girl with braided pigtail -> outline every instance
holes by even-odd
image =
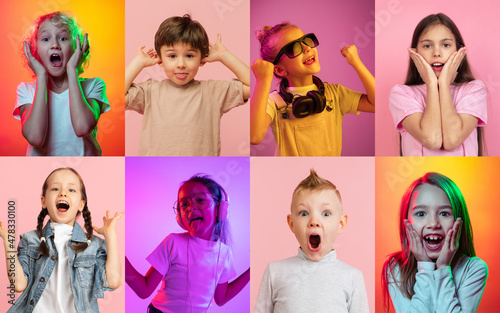
[[[108,210],[103,220],[104,224],[101,228],[92,226],[91,214],[88,208],[85,186],[79,174],[73,168],[58,168],[49,174],[43,185],[41,199],[42,209],[38,217],[36,230],[21,235],[17,254],[12,252],[8,239],[9,233],[0,221],[0,235],[3,239],[8,264],[15,263],[14,275],[8,275],[11,280],[14,279],[15,292],[24,292],[7,312],[100,312],[96,300],[104,296],[104,291],[119,288],[121,281],[121,272],[115,228],[117,222],[124,213],[117,213],[111,217]],[[75,220],[81,213],[85,222],[85,232]],[[104,236],[104,240],[93,235],[93,230]],[[48,214],[49,218],[44,227],[44,220]]]

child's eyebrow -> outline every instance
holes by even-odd
[[[453,41],[453,39],[451,38],[445,38],[438,41],[441,41],[439,42],[448,41]],[[427,42],[431,42],[431,43],[435,41],[429,39],[425,39],[420,41],[422,43]]]
[[[418,209],[428,209],[429,207],[428,205],[420,204],[422,205],[417,205],[412,208],[411,211],[417,210]],[[453,210],[453,208],[449,205],[445,204],[445,205],[438,206],[438,209],[449,209]]]

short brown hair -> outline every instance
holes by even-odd
[[[293,193],[293,198],[299,194],[306,191],[310,192],[315,191],[328,190],[334,190],[339,200],[341,204],[342,202],[340,193],[334,184],[328,180],[321,177],[316,173],[314,169],[310,169],[310,175],[299,183],[295,189]]]
[[[178,16],[171,17],[162,22],[155,35],[155,49],[158,55],[161,56],[160,48],[165,45],[171,46],[179,42],[190,45],[193,48],[200,50],[203,59],[204,55],[208,55],[209,47],[209,41],[205,30],[199,22],[192,20],[190,14],[186,14],[182,17]]]

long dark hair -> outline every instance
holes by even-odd
[[[49,174],[44,182],[42,189],[42,196],[45,197],[46,191],[48,187],[48,180],[51,175],[58,171],[64,170],[68,170],[74,173],[78,178],[80,182],[82,198],[85,202],[82,212],[78,212],[76,216],[77,217],[81,214],[83,215],[85,223],[86,236],[88,240],[91,240],[93,236],[93,230],[92,225],[91,214],[88,208],[88,203],[85,186],[81,177],[77,171],[72,168],[66,167],[68,168],[58,168],[54,170]],[[37,221],[37,226],[36,231],[40,239],[44,237],[43,234],[43,223],[45,218],[48,214],[48,209],[42,209],[38,216]],[[46,240],[41,240],[41,243],[39,247],[39,253],[45,256],[49,257],[49,250],[45,241]],[[84,250],[88,247],[88,243],[82,243],[69,246],[74,249],[76,253],[80,252]]]
[[[411,43],[411,48],[416,49],[421,35],[427,28],[438,25],[442,25],[446,27],[451,31],[455,38],[457,50],[465,45],[464,41],[460,32],[454,22],[446,15],[442,13],[430,15],[421,20],[414,30]],[[473,75],[466,55],[465,55],[460,66],[456,77],[454,81],[456,83],[466,83],[475,80]],[[406,78],[405,85],[420,85],[424,83],[412,59],[409,57],[409,65]]]
[[[455,38],[457,50],[465,45],[463,38],[455,23],[446,15],[442,13],[428,15],[423,19],[422,19],[416,27],[413,34],[411,44],[411,48],[416,49],[421,35],[427,28],[438,25],[442,25],[446,27],[451,31]],[[466,83],[475,80],[475,79],[468,61],[467,55],[465,55],[459,68],[454,83]],[[424,82],[419,73],[412,59],[409,57],[409,64],[405,82],[405,85],[422,85]],[[476,127],[477,131],[478,151],[478,155],[482,156],[485,149],[484,144],[484,129],[481,127]],[[402,155],[401,150],[399,155]]]
[[[411,252],[411,248],[408,239],[404,219],[408,219],[408,213],[412,196],[415,188],[423,184],[429,184],[437,187],[443,190],[447,196],[450,202],[455,220],[460,217],[463,222],[458,249],[455,254],[451,264],[452,268],[463,255],[471,257],[475,256],[475,251],[473,243],[473,235],[472,228],[465,200],[462,193],[456,184],[449,178],[439,173],[429,172],[416,180],[409,186],[402,198],[401,202],[399,220],[399,232],[401,247],[402,250],[389,255],[383,267],[382,274],[382,279],[384,302],[387,312],[389,309],[389,284],[392,280],[400,290],[403,295],[409,299],[414,295],[415,276],[417,271],[417,261]],[[399,281],[394,280],[399,275]],[[396,275],[396,267],[399,274]]]

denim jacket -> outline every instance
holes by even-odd
[[[96,298],[104,298],[104,291],[111,290],[108,285],[106,277],[105,264],[107,257],[106,245],[104,240],[95,236],[93,237],[90,245],[83,251],[76,253],[69,245],[88,242],[86,236],[80,225],[75,221],[71,238],[66,245],[69,252],[70,283],[74,297],[77,313],[92,313],[99,312]],[[40,239],[35,230],[21,235],[18,250],[18,258],[28,283],[26,288],[7,313],[31,313],[41,296],[57,261],[58,253],[53,242],[54,236],[49,221],[43,229],[43,233],[51,255],[47,257],[39,253]]]

